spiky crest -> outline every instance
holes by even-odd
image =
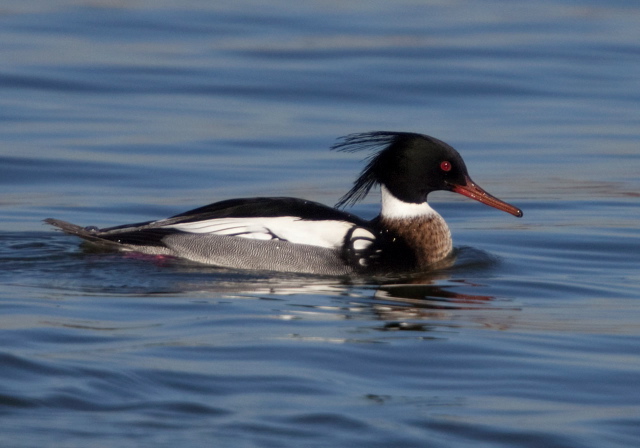
[[[340,199],[335,205],[337,208],[341,208],[352,205],[365,198],[371,189],[377,184],[379,184],[379,180],[376,174],[376,167],[383,152],[401,139],[416,137],[418,134],[403,132],[374,131],[376,132],[357,133],[348,135],[340,138],[338,142],[331,147],[332,150],[351,153],[365,150],[370,151],[376,151],[366,158],[367,164],[355,182],[352,188],[344,195]]]

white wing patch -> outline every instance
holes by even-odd
[[[170,225],[164,227],[173,228],[186,232],[193,233],[203,233],[243,237],[248,238],[266,240],[273,239],[274,236],[265,225],[260,225],[258,218],[224,218],[220,219],[215,219]]]
[[[280,239],[299,244],[305,244],[329,248],[338,248],[343,245],[346,234],[357,225],[345,221],[331,220],[314,221],[292,216],[283,216],[268,218],[223,218],[169,225],[165,228],[172,228],[191,233],[204,233],[265,240],[274,239]],[[366,232],[373,238],[371,233],[359,227],[358,231]]]

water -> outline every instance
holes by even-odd
[[[240,446],[634,447],[640,438],[640,310],[639,101],[640,7],[633,1],[455,2],[238,2],[224,6],[211,2],[7,1],[0,10],[0,317],[0,445],[17,447]],[[327,149],[340,135],[371,130],[408,130],[432,134],[461,150],[473,178],[491,193],[525,210],[521,220],[448,193],[436,193],[431,200],[452,227],[457,254],[455,265],[415,278],[353,280],[226,270],[175,261],[159,262],[84,249],[76,240],[44,227],[40,220],[51,216],[84,225],[106,226],[163,217],[224,198],[259,195],[289,195],[333,204],[349,187],[362,165],[358,154],[331,153]],[[368,218],[377,214],[376,194],[352,210]]]

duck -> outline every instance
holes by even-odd
[[[377,131],[352,134],[340,138],[330,149],[349,153],[363,151],[369,152],[366,165],[347,193],[332,207],[308,200],[288,197],[256,197],[223,200],[163,219],[103,228],[77,225],[49,217],[45,222],[68,234],[79,237],[91,244],[114,250],[154,256],[173,257],[222,268],[302,273],[320,275],[378,274],[428,270],[452,255],[453,247],[450,229],[442,216],[429,205],[427,198],[430,193],[441,190],[457,193],[517,217],[524,216],[520,209],[489,194],[471,179],[461,155],[451,146],[431,136],[410,132]],[[344,210],[365,198],[374,187],[379,187],[381,196],[380,214],[368,221]]]

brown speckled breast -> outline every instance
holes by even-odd
[[[440,215],[437,214],[426,217],[401,219],[386,219],[382,217],[381,222],[381,226],[385,229],[403,239],[407,246],[414,251],[417,265],[418,268],[422,268],[439,261],[449,255],[452,249],[452,240],[450,231],[444,219]]]

